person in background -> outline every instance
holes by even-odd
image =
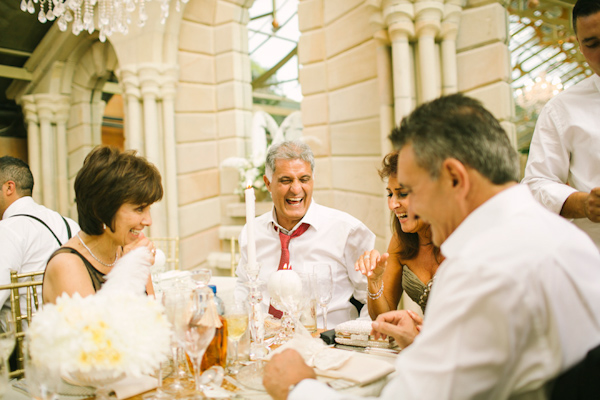
[[[421,332],[412,345],[399,353],[396,362],[396,372],[381,392],[381,399],[546,399],[548,382],[583,359],[589,350],[600,344],[600,254],[587,235],[562,218],[548,211],[533,198],[527,186],[518,184],[519,170],[518,156],[501,125],[478,101],[456,93],[423,104],[402,121],[399,131],[398,183],[408,192],[409,214],[417,215],[431,225],[433,242],[446,257],[436,274]],[[355,399],[348,394],[336,391],[315,379],[315,373],[295,350],[289,349],[272,357],[265,367],[263,384],[273,399]],[[375,336],[391,335],[407,321],[398,318],[398,310],[379,315],[372,325]]]
[[[36,203],[32,196],[34,185],[34,178],[28,165],[22,160],[8,156],[0,157],[0,181],[1,185],[0,198],[0,253],[2,257],[0,264],[0,285],[11,284],[10,271],[13,270],[22,273],[45,271],[47,261],[52,252],[66,242],[80,230],[78,224],[69,218],[62,217],[59,213]],[[4,310],[10,310],[9,290],[2,290],[0,294],[0,302]],[[21,301],[21,313],[26,314],[26,301]],[[20,296],[27,295],[24,288]]]
[[[392,152],[384,157],[379,174],[382,180],[387,178],[387,188],[388,206],[392,212],[393,235],[388,248],[388,252],[381,255],[375,249],[368,251],[357,260],[355,268],[368,277],[368,307],[371,318],[376,319],[379,314],[398,308],[400,299],[404,291],[424,312],[435,272],[443,259],[438,248],[433,245],[431,237],[431,227],[420,218],[408,214],[407,190],[399,185],[396,175],[398,158],[398,152]],[[420,316],[416,320],[417,324],[421,322]]]
[[[150,209],[151,205],[162,198],[163,192],[160,173],[155,166],[142,157],[136,155],[134,151],[122,152],[113,147],[98,146],[89,153],[77,175],[74,185],[78,215],[81,231],[51,255],[48,263],[42,288],[44,302],[54,303],[58,297],[65,293],[69,295],[76,293],[84,297],[94,293],[99,290],[105,281],[105,277],[121,257],[134,248],[145,246],[155,255],[155,246],[143,233],[144,228],[152,224]],[[149,278],[145,292],[150,295],[155,294]]]
[[[300,271],[311,271],[311,267],[318,263],[329,263],[332,267],[334,286],[333,297],[328,307],[328,328],[332,328],[339,323],[354,319],[359,315],[356,307],[351,301],[361,304],[366,302],[366,278],[358,271],[354,270],[354,262],[363,252],[374,247],[375,235],[361,222],[347,213],[317,204],[312,197],[314,181],[314,156],[308,145],[299,141],[284,141],[271,146],[267,154],[264,181],[274,202],[273,210],[255,219],[256,257],[261,266],[259,278],[267,283],[271,274],[285,266]],[[239,238],[241,258],[237,270],[236,298],[244,298],[247,294],[247,290],[243,284],[248,281],[246,269],[247,261],[247,234],[245,225]],[[263,302],[273,317],[281,317],[280,311],[269,305],[269,296],[265,289]],[[322,327],[322,319],[317,317],[318,327]],[[282,251],[282,244],[287,244],[287,251]],[[361,315],[367,315],[366,308]]]
[[[551,211],[572,220],[574,224],[589,234],[600,250],[600,131],[598,127],[598,110],[600,110],[600,0],[578,0],[572,11],[573,26],[581,52],[594,74],[551,99],[543,108],[538,118],[530,147],[523,183],[529,186],[535,198]]]

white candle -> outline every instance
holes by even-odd
[[[251,185],[247,185],[249,186],[245,191],[246,222],[247,244],[247,248],[248,264],[249,268],[255,268],[256,262],[256,250],[254,230],[255,208],[255,196],[253,187]]]

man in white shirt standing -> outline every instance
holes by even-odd
[[[364,304],[366,300],[367,281],[364,275],[354,269],[354,263],[363,252],[374,247],[375,235],[361,222],[347,213],[317,204],[312,197],[314,181],[314,156],[308,145],[299,141],[284,141],[271,146],[267,154],[264,181],[271,195],[274,205],[273,210],[256,218],[255,222],[256,258],[261,265],[259,279],[266,283],[274,272],[285,267],[293,270],[311,272],[316,263],[329,263],[332,268],[334,292],[328,307],[328,328],[332,328],[337,324],[358,317],[357,309],[352,302]],[[242,297],[248,292],[243,283],[249,280],[246,271],[247,259],[247,234],[245,226],[239,238],[241,258],[237,269],[238,281],[236,287],[236,297]],[[266,290],[263,294],[263,304],[275,318],[280,317],[280,313],[269,305],[269,296]],[[368,315],[365,306],[360,315]],[[317,318],[318,326],[322,327],[321,318]],[[282,248],[288,246],[287,252]]]
[[[599,249],[600,245],[600,133],[598,113],[600,109],[600,0],[579,0],[573,8],[573,25],[581,52],[587,61],[594,74],[551,99],[544,107],[538,118],[531,144],[523,182],[529,186],[535,198],[550,210],[566,218],[573,219],[573,223],[588,233]]]
[[[434,242],[446,258],[436,274],[421,331],[412,344],[400,353],[396,362],[396,373],[381,393],[381,399],[546,399],[546,383],[584,358],[587,352],[600,343],[600,254],[587,235],[562,218],[548,211],[534,199],[526,186],[517,184],[519,169],[517,156],[500,124],[478,101],[457,94],[438,99],[421,106],[403,120],[396,136],[400,146],[397,180],[408,192],[410,215],[417,215],[431,224]],[[314,373],[294,350],[287,350],[273,357],[265,368],[264,385],[275,399],[349,399],[353,397],[332,389],[314,379]],[[380,315],[372,325],[375,331],[393,336],[402,331],[401,323],[414,323],[401,317],[403,311],[392,311]]]
[[[56,212],[36,203],[31,196],[34,182],[33,177],[28,165],[22,160],[8,156],[0,157],[0,253],[2,257],[0,264],[0,285],[10,284],[10,271],[14,270],[23,273],[45,270],[47,261],[54,250],[59,247],[80,230],[76,222],[68,218],[64,218]],[[10,309],[9,291],[0,291],[0,306]],[[22,312],[25,313],[26,303],[22,300]]]

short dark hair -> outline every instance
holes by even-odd
[[[128,151],[122,152],[114,147],[100,146],[93,149],[86,157],[82,167],[76,177],[74,187],[80,228],[86,233],[92,235],[100,235],[103,231],[102,225],[105,224],[113,230],[114,217],[117,211],[123,204],[128,203],[143,205],[149,205],[162,199],[163,193],[160,174],[157,168],[143,157],[137,156],[135,151]]]
[[[574,6],[572,13],[572,18],[573,28],[576,35],[577,33],[577,19],[580,17],[590,16],[591,15],[600,12],[600,0],[578,0]]]
[[[474,169],[493,183],[497,185],[518,181],[520,170],[518,155],[497,119],[476,100],[460,94],[454,94],[436,99],[420,106],[402,120],[400,127],[395,128],[392,135],[399,149],[411,143],[417,165],[426,170],[433,179],[438,179],[442,164],[447,158],[453,158]]]
[[[392,231],[398,238],[401,246],[399,255],[402,260],[411,260],[417,257],[420,247],[420,241],[419,234],[415,232],[411,233],[403,231],[400,223],[395,213],[392,210],[391,215],[391,219]],[[381,167],[378,172],[381,179],[386,179],[392,176],[396,176],[399,152],[397,151],[393,151],[384,157]],[[434,246],[434,255],[437,259],[440,251],[439,247]]]
[[[14,181],[15,183],[17,194],[20,196],[31,196],[33,191],[34,181],[31,171],[27,163],[17,158],[9,156],[0,157],[0,184],[4,184],[8,181]]]

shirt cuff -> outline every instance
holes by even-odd
[[[288,400],[304,400],[308,399],[315,400],[323,399],[332,400],[340,397],[339,393],[324,383],[314,379],[304,379],[298,383],[292,391],[288,395]]]
[[[546,188],[546,190],[540,192],[540,198],[538,199],[547,209],[559,215],[561,211],[565,202],[569,196],[578,191],[574,188],[565,184],[556,184]]]

